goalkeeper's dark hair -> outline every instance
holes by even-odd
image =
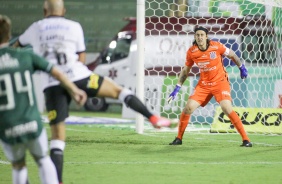
[[[195,35],[197,31],[201,30],[205,32],[207,36],[208,32],[208,29],[205,28],[201,26],[198,27],[197,26],[194,30]],[[209,46],[210,40],[211,39],[207,39],[207,48]],[[197,43],[195,39],[193,42],[193,45],[197,45]]]
[[[11,21],[7,16],[3,15],[0,14],[0,44],[4,43],[9,41],[11,34]]]

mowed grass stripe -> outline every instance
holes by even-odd
[[[209,138],[212,137],[215,135],[218,136],[230,136],[230,134],[222,134],[200,133],[199,135],[203,135],[204,134],[208,136],[210,137],[207,139],[205,138],[193,138],[196,140],[202,140],[203,142],[210,141],[214,141],[219,142],[217,141],[224,142],[236,143],[239,141],[227,140],[221,140]],[[174,132],[146,132],[143,134],[141,135],[152,137],[156,137],[165,138],[170,137],[176,133]],[[282,144],[272,144],[261,142],[254,142],[254,146],[259,145],[257,146],[275,147],[282,147]],[[72,128],[66,128],[67,131],[82,132],[87,132],[91,133],[91,132],[95,133],[96,132],[100,132],[96,130],[87,130],[83,129],[83,130]],[[266,136],[268,135],[263,135],[260,134],[256,135],[251,135],[254,136]],[[195,134],[197,135],[197,134],[198,133],[192,133]],[[234,133],[230,133],[233,135],[234,135]],[[107,133],[105,134],[109,134],[111,133]],[[78,128],[77,125],[76,128]],[[238,134],[237,134],[238,136],[240,135]]]

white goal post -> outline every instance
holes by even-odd
[[[164,0],[137,0],[137,39],[143,39],[138,41],[138,63],[143,65],[137,73],[137,83],[145,89],[138,87],[137,94],[151,110],[171,119],[178,118],[189,96],[197,83],[199,75],[197,67],[193,67],[191,74],[187,79],[176,99],[171,104],[167,104],[166,99],[175,86],[182,66],[184,66],[186,52],[193,42],[193,30],[196,25],[202,25],[209,30],[208,37],[213,40],[217,40],[234,50],[245,64],[249,71],[249,77],[245,80],[241,80],[238,68],[228,59],[224,58],[224,64],[229,75],[232,91],[233,105],[235,110],[241,118],[247,132],[267,134],[282,134],[282,4],[281,0]],[[199,108],[193,113],[186,131],[207,132],[236,132],[227,117],[223,114],[216,102],[213,98],[204,108]],[[141,134],[144,130],[143,119],[138,118],[136,131]]]

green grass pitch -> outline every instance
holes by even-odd
[[[186,132],[181,146],[169,146],[168,143],[172,141],[177,134],[174,132],[149,132],[142,135],[136,133],[134,129],[124,127],[97,125],[67,125],[67,137],[64,161],[64,184],[185,184],[272,184],[278,184],[282,183],[282,149],[281,136],[257,135],[249,135],[253,143],[254,147],[250,148],[240,147],[241,139],[238,134],[199,134]],[[11,167],[7,162],[1,148],[0,153],[0,184],[7,184],[12,183],[11,178]],[[28,171],[31,184],[40,184],[38,172],[36,165],[28,153],[27,161]],[[45,125],[50,136],[50,132],[49,125]],[[116,115],[109,115],[113,117]]]

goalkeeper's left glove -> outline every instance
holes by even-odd
[[[241,79],[243,79],[247,78],[248,74],[248,70],[246,68],[244,64],[243,64],[239,67]]]

